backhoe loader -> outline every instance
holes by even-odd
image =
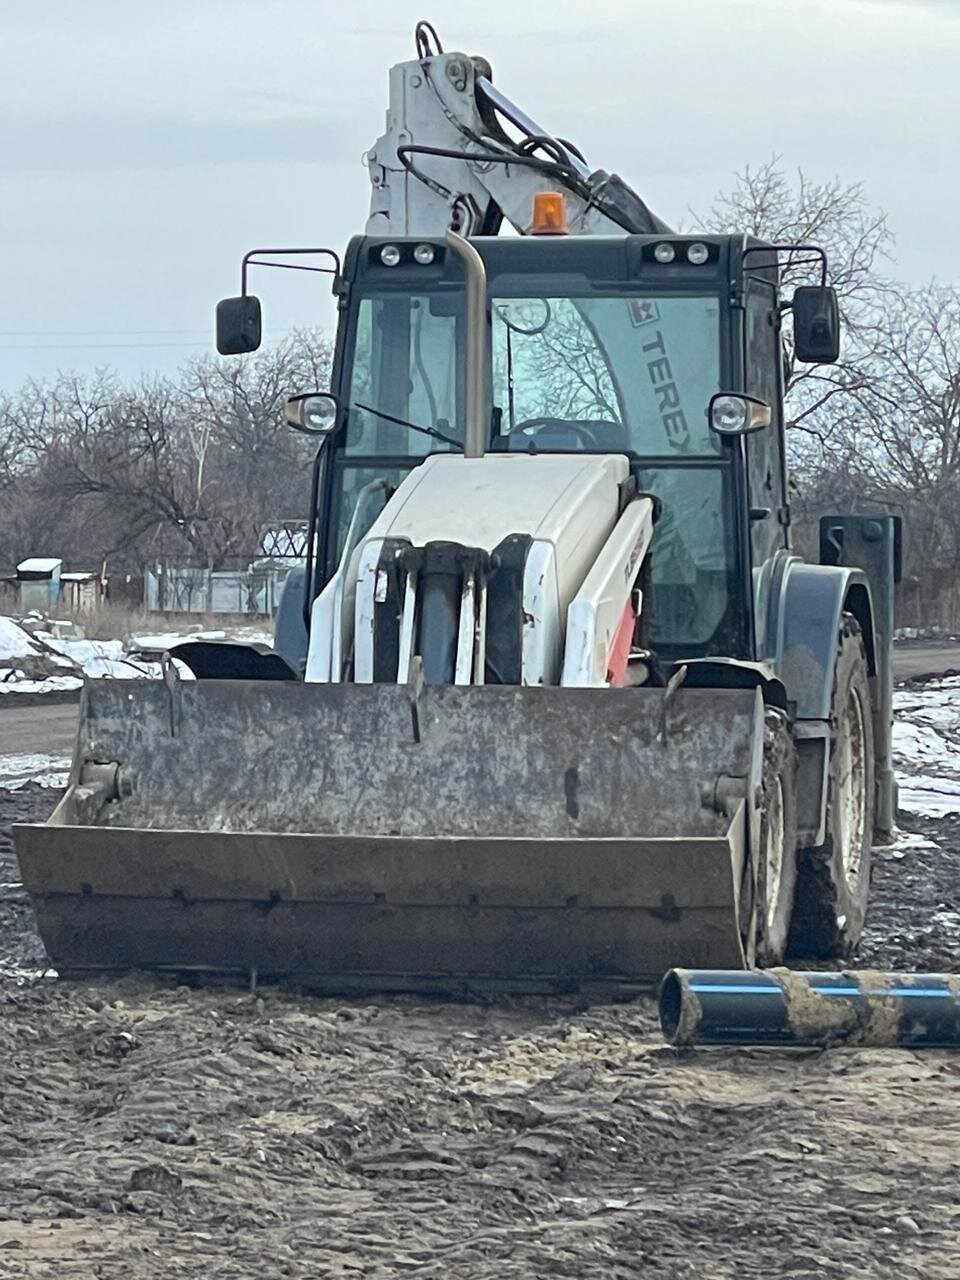
[[[48,823],[16,828],[20,864],[52,962],[63,975],[140,968],[291,980],[323,990],[632,987],[675,967],[726,968],[849,952],[864,926],[874,832],[891,828],[896,795],[890,761],[892,597],[900,532],[890,518],[840,517],[823,522],[821,564],[805,564],[792,550],[784,439],[784,316],[791,334],[791,360],[830,363],[839,355],[839,311],[822,250],[734,235],[673,233],[618,176],[590,169],[573,146],[548,134],[495,88],[485,60],[444,51],[421,23],[416,58],[392,68],[386,130],[366,158],[372,184],[370,222],[340,258],[327,249],[254,250],[243,258],[240,295],[218,305],[217,348],[228,357],[257,349],[262,308],[247,286],[252,268],[279,263],[329,272],[340,313],[331,391],[307,388],[287,401],[290,426],[317,437],[307,563],[287,580],[272,648],[191,643],[171,651],[160,682],[89,681],[68,791]],[[809,264],[811,284],[782,289],[783,264]]]

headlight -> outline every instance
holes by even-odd
[[[654,256],[657,262],[663,264],[667,264],[675,260],[676,254],[675,248],[672,244],[665,242],[661,242],[654,247]]]
[[[401,256],[399,248],[395,245],[384,245],[380,252],[380,260],[383,265],[389,267],[393,267],[399,264]]]
[[[727,393],[718,393],[711,398],[708,408],[708,419],[712,429],[722,435],[739,435],[758,430],[770,425],[772,421],[772,410],[770,406],[756,397],[741,394]]]
[[[690,263],[694,265],[701,265],[707,261],[709,257],[709,247],[705,244],[700,242],[696,242],[688,246],[687,253],[687,258]]]
[[[711,407],[711,424],[713,429],[723,434],[740,434],[747,425],[748,417],[748,405],[742,398],[730,395],[715,397]]]
[[[416,246],[414,250],[414,258],[417,263],[424,266],[432,264],[435,258],[435,250],[433,246],[427,243],[423,243]]]
[[[339,405],[337,397],[329,393],[315,392],[295,395],[288,398],[285,407],[286,423],[294,429],[310,435],[328,435],[337,427]]]

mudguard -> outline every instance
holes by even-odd
[[[873,614],[870,587],[865,574],[859,569],[842,566],[809,565],[793,559],[785,567],[775,605],[775,665],[785,687],[797,720],[829,720],[842,613],[852,612],[860,624],[864,638],[870,674],[875,674]]]

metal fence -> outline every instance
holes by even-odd
[[[213,570],[173,564],[158,564],[146,570],[144,580],[144,604],[149,611],[209,614],[248,614],[272,616],[276,613],[284,580],[292,567],[292,563],[271,562],[252,566],[245,569]]]

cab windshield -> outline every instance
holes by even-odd
[[[640,488],[655,493],[663,506],[654,541],[654,643],[678,653],[730,651],[736,551],[732,520],[731,474],[721,440],[709,430],[706,413],[710,397],[720,389],[720,299],[714,295],[634,295],[545,289],[534,294],[528,278],[491,291],[490,450],[497,452],[577,451],[626,453]],[[380,476],[395,484],[426,453],[457,450],[463,438],[464,325],[462,293],[384,294],[361,297],[355,319],[352,365],[344,371],[347,429],[335,452],[332,546],[342,546],[347,524],[365,485]]]
[[[709,296],[494,296],[491,300],[491,448],[511,450],[576,450],[625,452],[635,457],[716,456],[721,445],[708,428],[705,407],[719,387],[719,299]],[[361,299],[348,401],[347,454],[422,456],[437,449],[453,449],[462,438],[462,316],[459,294],[369,297]]]

